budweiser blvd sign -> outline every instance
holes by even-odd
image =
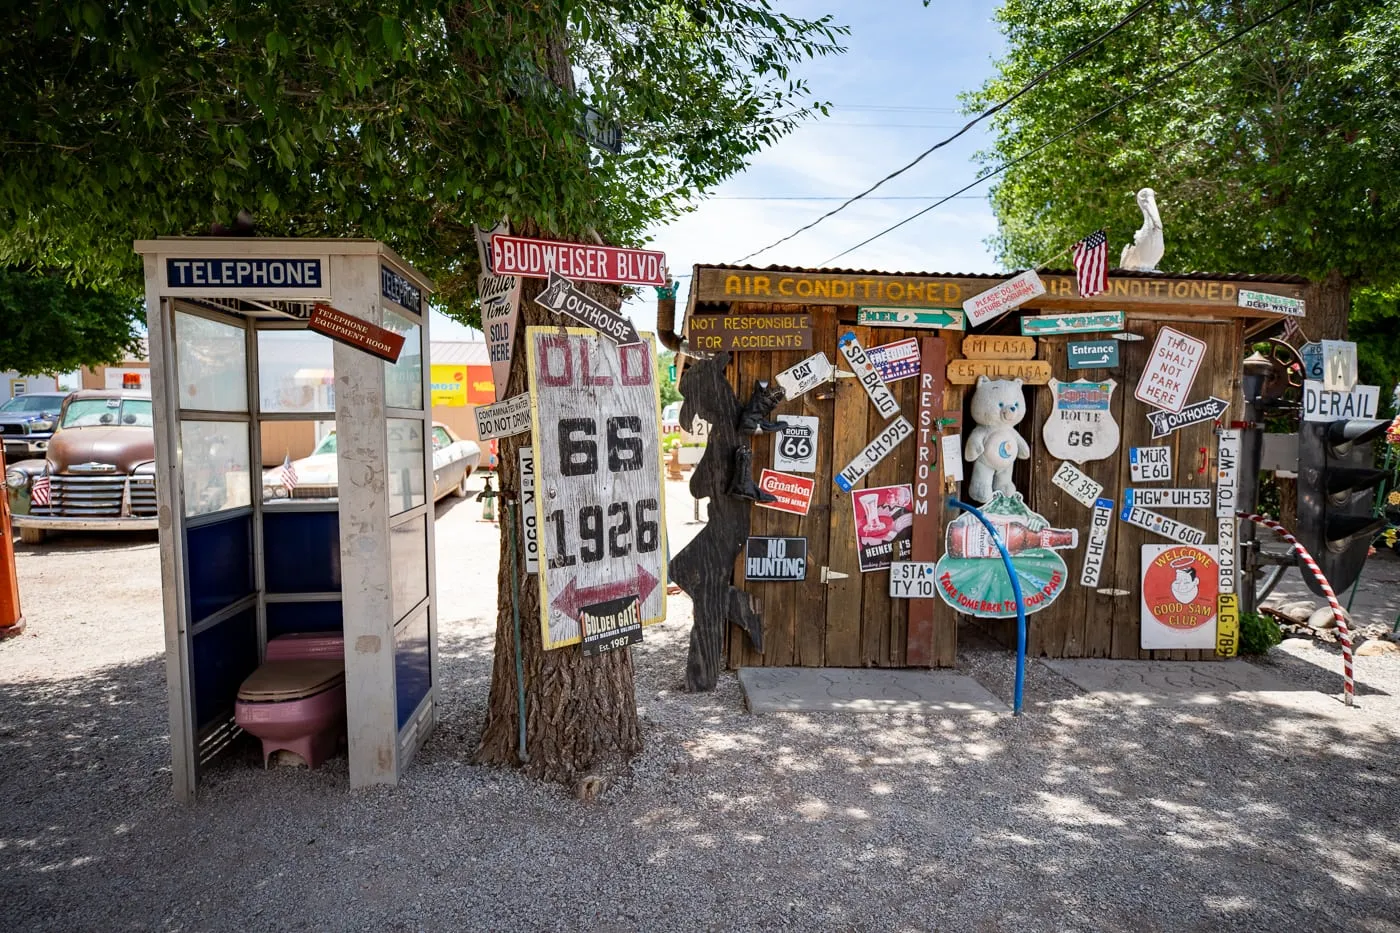
[[[763,469],[759,482],[760,490],[775,497],[777,501],[769,503],[758,503],[761,507],[805,516],[809,510],[815,486],[815,479],[768,469]]]
[[[619,284],[666,286],[665,254],[661,252],[526,238],[496,233],[491,239],[492,259],[495,274],[547,278],[552,271],[571,280]]]

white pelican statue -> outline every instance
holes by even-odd
[[[1141,188],[1135,197],[1144,219],[1142,227],[1135,233],[1133,242],[1124,247],[1120,259],[1120,269],[1133,271],[1154,271],[1164,253],[1163,225],[1155,201],[1155,191],[1150,188]]]

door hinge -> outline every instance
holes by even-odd
[[[826,565],[821,568],[821,583],[828,584],[834,580],[847,579],[850,574],[830,570]]]

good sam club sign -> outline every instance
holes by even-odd
[[[581,625],[586,619],[611,644],[630,628],[629,599],[635,600],[637,617],[643,626],[662,620],[665,614],[666,555],[664,501],[662,490],[658,387],[654,375],[654,351],[650,341],[620,346],[587,329],[531,326],[526,334],[536,478],[535,501],[540,548],[541,628],[546,650],[579,643],[585,637]]]

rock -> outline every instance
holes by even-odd
[[[1315,629],[1328,629],[1336,627],[1336,617],[1330,606],[1324,604],[1311,613],[1306,620],[1306,624]],[[1352,619],[1346,611],[1342,609],[1342,615],[1350,628],[1352,624]]]
[[[1400,655],[1400,645],[1395,642],[1383,639],[1368,639],[1355,650],[1355,656],[1367,656]]]
[[[1273,608],[1279,616],[1297,624],[1306,624],[1316,610],[1317,604],[1311,600],[1301,600],[1283,604]]]
[[[1313,644],[1312,639],[1308,638],[1292,637],[1283,639],[1279,647],[1285,649],[1296,649],[1311,648]]]

